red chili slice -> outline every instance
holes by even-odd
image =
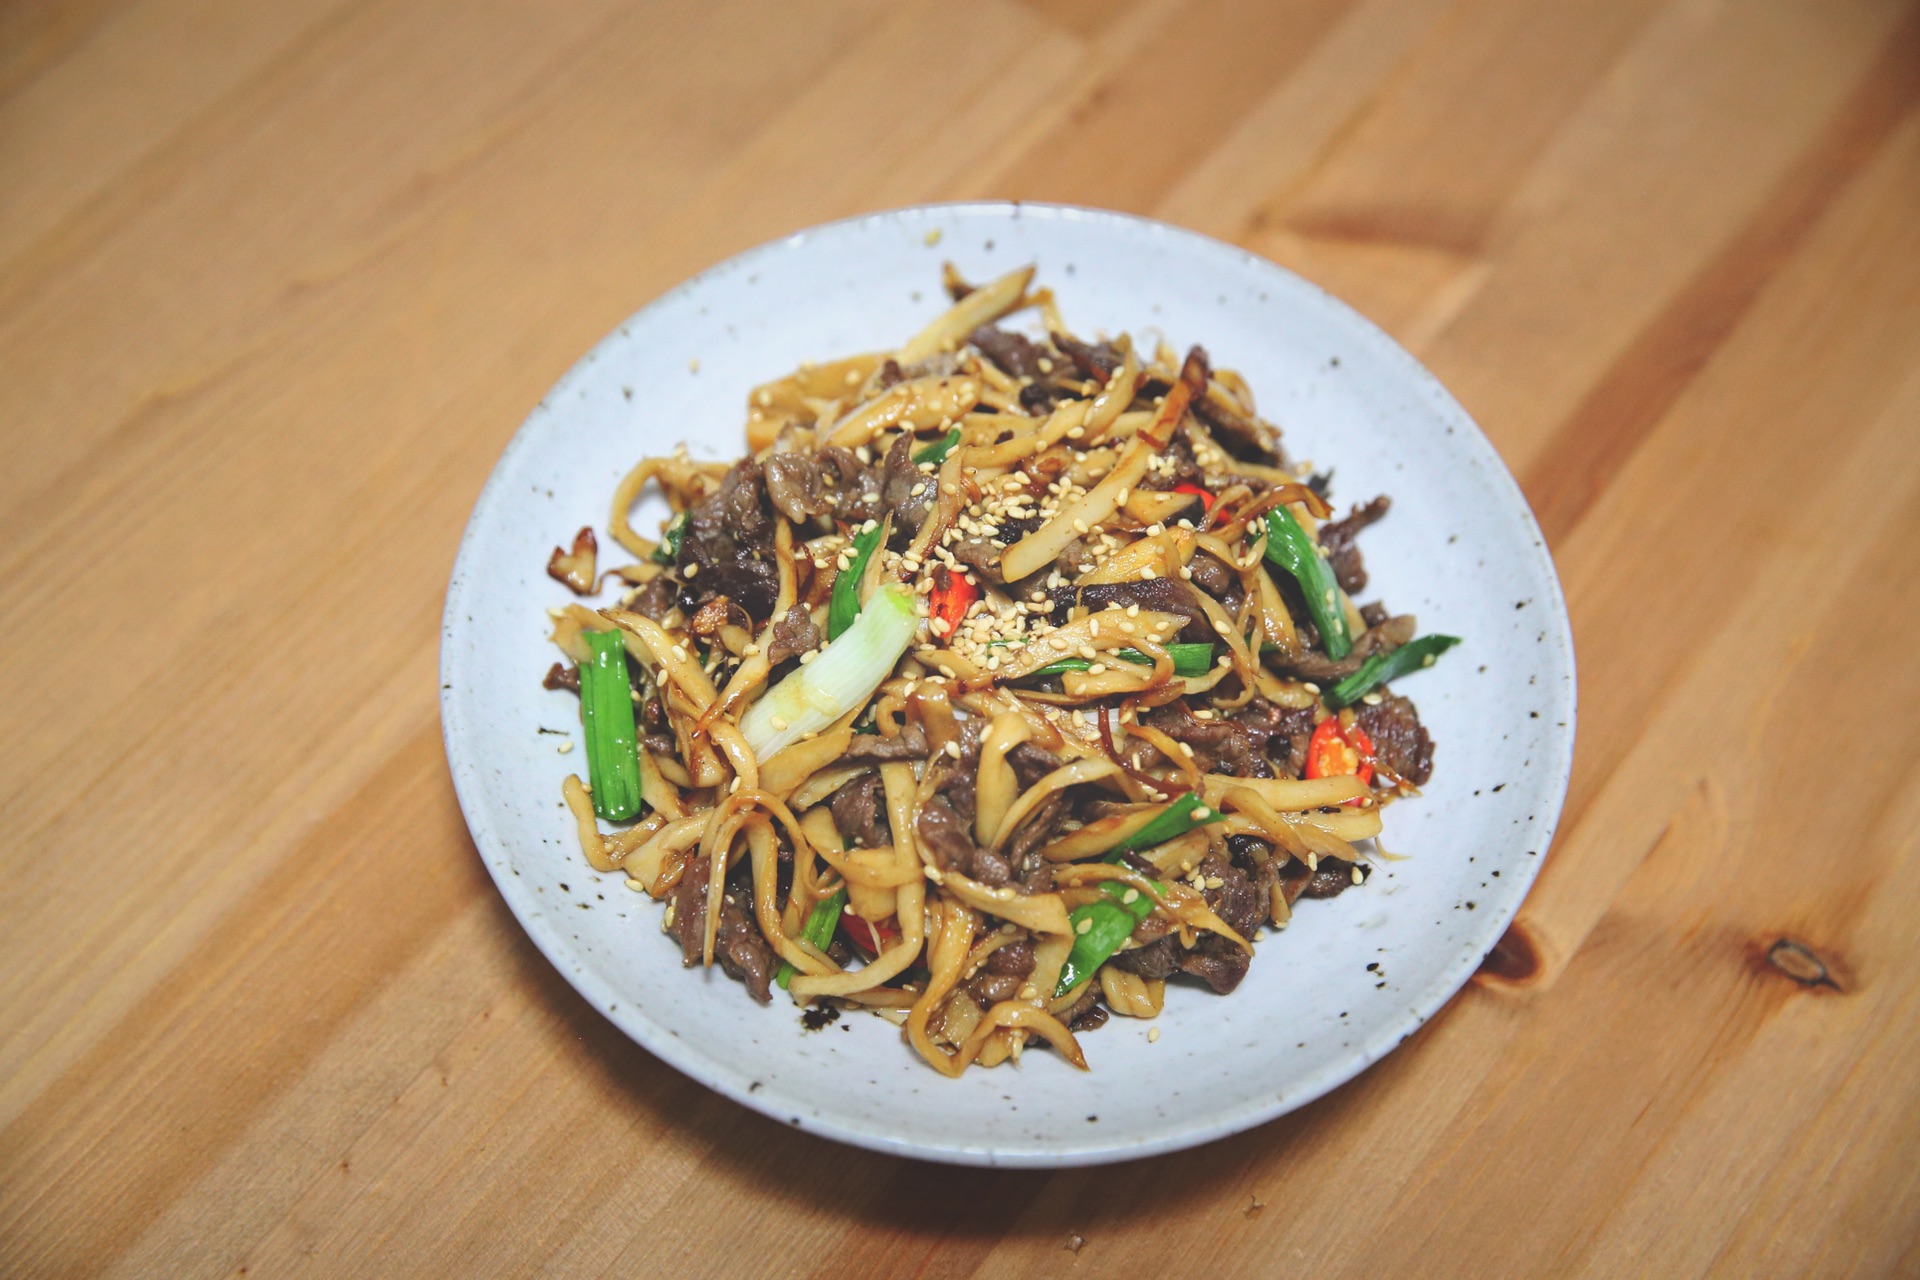
[[[1210,512],[1215,500],[1214,495],[1197,485],[1190,483],[1175,484],[1172,491],[1197,496],[1201,499],[1203,506],[1203,511]]]
[[[1325,777],[1356,776],[1362,783],[1370,783],[1374,775],[1373,759],[1375,747],[1369,736],[1356,724],[1344,731],[1335,717],[1322,722],[1314,731],[1308,745],[1304,776],[1309,779]],[[1356,806],[1361,802],[1357,799],[1346,803]]]
[[[962,574],[953,573],[943,567],[936,571],[934,587],[929,597],[929,615],[945,624],[943,628],[934,628],[941,640],[951,637],[965,618],[971,605],[981,597],[981,589]]]

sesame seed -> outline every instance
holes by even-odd
[[[1212,810],[1205,806],[1196,806],[1191,815],[1195,820],[1204,821],[1212,816]]]
[[[624,882],[626,888],[636,892],[645,892],[646,888],[645,884],[641,881],[632,877],[628,877]]]
[[[1151,566],[1147,566],[1142,571],[1142,576],[1144,580],[1152,581],[1158,577],[1157,571]]]
[[[1139,891],[1132,887],[1126,889],[1121,898],[1121,902],[1125,905],[1129,905],[1137,901],[1140,896]]]
[[[685,579],[691,580],[697,576],[700,567],[697,562],[688,564],[683,571]]]
[[[574,742],[570,739],[564,739],[557,744],[556,751],[560,754],[568,754],[574,749]]]
[[[803,666],[811,662],[817,655],[818,650],[809,650],[800,654],[799,661]]]
[[[951,758],[957,760],[961,758],[962,753],[958,742],[954,740],[950,740],[945,744],[944,751]]]
[[[775,715],[770,718],[771,727],[777,731],[783,731],[788,728],[788,722],[782,717]]]
[[[1156,1043],[1160,1037],[1160,1028],[1156,1026],[1150,1028],[1147,1035],[1147,1039],[1149,1043]]]

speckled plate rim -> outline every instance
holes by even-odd
[[[455,791],[477,848],[497,888],[537,948],[590,1004],[649,1052],[695,1080],[772,1119],[829,1138],[886,1154],[962,1165],[1039,1168],[1086,1166],[1138,1159],[1197,1146],[1249,1129],[1309,1104],[1362,1073],[1417,1031],[1464,986],[1516,916],[1554,839],[1572,768],[1577,706],[1575,658],[1564,594],[1543,536],[1519,486],[1485,434],[1432,373],[1384,331],[1323,289],[1258,255],[1192,231],[1138,216],[1079,206],[1022,202],[979,201],[916,205],[829,222],[763,243],[709,268],[652,301],[608,335],[562,376],[513,436],[479,495],[456,556],[443,615],[440,673],[443,738]],[[1515,552],[1530,562],[1543,614],[1544,667],[1559,685],[1547,695],[1563,729],[1556,737],[1542,803],[1517,837],[1538,851],[1488,893],[1474,933],[1478,941],[1409,990],[1401,1015],[1383,1020],[1343,1058],[1293,1080],[1283,1093],[1224,1108],[1210,1121],[1139,1141],[1090,1141],[1047,1150],[930,1144],[863,1124],[860,1118],[771,1096],[753,1073],[703,1053],[627,1005],[610,1012],[619,994],[593,970],[571,963],[571,949],[552,918],[539,911],[510,867],[509,848],[486,803],[478,763],[465,747],[473,729],[464,704],[466,649],[458,641],[469,612],[473,556],[483,513],[498,500],[519,453],[533,444],[535,423],[643,316],[779,254],[797,251],[836,231],[902,222],[941,225],[953,218],[1049,219],[1126,225],[1142,234],[1184,241],[1191,251],[1222,258],[1260,280],[1263,288],[1303,297],[1404,377],[1405,387],[1449,426],[1453,447],[1484,471],[1507,516],[1525,530],[1527,546]]]

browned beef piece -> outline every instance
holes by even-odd
[[[780,512],[797,523],[825,514],[848,523],[860,523],[883,515],[880,499],[880,478],[878,472],[861,464],[851,451],[835,446],[808,452],[791,451],[775,454],[765,463],[765,477],[769,499]]]
[[[1098,986],[1090,986],[1074,1004],[1061,1017],[1071,1031],[1078,1032],[1091,1031],[1105,1024],[1108,1018],[1107,1010],[1099,1004]]]
[[[1172,702],[1148,712],[1142,718],[1142,723],[1194,748],[1196,765],[1204,772],[1222,773],[1240,777],[1272,778],[1275,772],[1262,750],[1267,736],[1256,723],[1250,726],[1233,719],[1196,719],[1183,698]]]
[[[1434,745],[1430,736],[1420,721],[1414,704],[1410,700],[1388,692],[1377,706],[1362,704],[1356,708],[1356,721],[1373,742],[1376,756],[1389,770],[1416,786],[1426,783],[1431,777]]]
[[[563,664],[556,662],[550,668],[542,680],[542,687],[551,690],[568,690],[576,694],[581,693],[579,666],[572,664]]]
[[[1328,523],[1319,530],[1318,539],[1342,589],[1351,595],[1363,590],[1368,580],[1363,558],[1354,541],[1360,532],[1386,515],[1392,504],[1387,496],[1381,495],[1367,503],[1353,508],[1346,517]]]
[[[869,772],[840,787],[828,800],[836,826],[844,838],[868,848],[884,847],[893,843],[885,808],[883,787],[880,778]]]
[[[770,1001],[770,982],[775,964],[774,953],[741,903],[750,901],[750,889],[743,885],[729,890],[723,901],[716,935],[715,954],[724,972],[746,986],[751,997],[764,1005]]]
[[[1207,394],[1194,400],[1191,410],[1208,428],[1215,441],[1230,455],[1238,459],[1271,465],[1281,461],[1278,434],[1271,426],[1248,414],[1218,386],[1210,386]]]
[[[1285,860],[1285,855],[1275,856],[1271,846],[1266,842],[1250,836],[1230,836],[1228,844],[1234,865],[1244,871],[1251,885],[1259,907],[1255,923],[1266,917],[1271,888],[1278,878],[1279,863]]]
[[[1283,707],[1255,695],[1246,706],[1231,716],[1231,720],[1249,734],[1253,743],[1274,770],[1274,774],[1264,776],[1299,777],[1303,768],[1307,744],[1315,724],[1314,709]]]
[[[1369,628],[1376,627],[1387,621],[1390,615],[1385,605],[1377,601],[1361,605],[1359,609],[1362,620]]]
[[[908,722],[896,737],[888,738],[875,734],[855,734],[842,757],[842,764],[880,763],[908,760],[924,760],[928,754],[928,744],[923,729],[916,723]]]
[[[1353,886],[1353,863],[1337,858],[1319,859],[1315,869],[1309,875],[1301,896],[1314,899],[1333,898]]]
[[[1123,364],[1124,358],[1119,349],[1108,342],[1087,344],[1062,333],[1052,333],[1050,338],[1056,348],[1066,354],[1083,375],[1104,384],[1115,370]]]
[[[1216,854],[1210,854],[1202,861],[1197,869],[1210,886],[1203,891],[1209,905],[1221,919],[1243,936],[1249,938],[1265,914],[1265,903],[1255,892],[1252,880],[1245,871]],[[1210,887],[1214,878],[1222,881],[1219,887]]]
[[[626,599],[625,605],[630,611],[637,612],[657,622],[661,621],[677,604],[677,590],[672,580],[663,575],[655,578]]]
[[[1353,673],[1373,654],[1391,652],[1412,639],[1417,625],[1413,615],[1399,615],[1370,628],[1354,640],[1351,650],[1346,657],[1334,661],[1318,650],[1305,650],[1292,656],[1275,658],[1273,665],[1276,669],[1300,679],[1317,683],[1324,689]]]
[[[980,746],[984,732],[983,722],[978,718],[971,717],[958,721],[957,745],[961,754],[956,758],[950,758],[943,752],[932,756],[928,768],[935,772],[934,789],[947,800],[950,806],[969,828],[977,813],[977,773]]]
[[[1178,941],[1170,935],[1164,935],[1144,946],[1116,953],[1111,961],[1117,967],[1150,980],[1165,979],[1177,970]]]
[[[1037,377],[1040,373],[1038,362],[1044,352],[1024,335],[989,325],[976,329],[968,341],[1001,370],[1014,377],[1025,378]]]
[[[1024,980],[1019,977],[983,971],[968,983],[968,989],[975,1001],[984,1009],[1000,1002],[1012,999],[1016,996]]]
[[[878,384],[882,389],[889,388],[905,380],[906,376],[902,368],[895,358],[889,357],[882,364],[878,372]]]
[[[1178,578],[1156,578],[1143,581],[1097,584],[1080,588],[1078,596],[1079,603],[1096,612],[1115,604],[1123,608],[1137,604],[1141,609],[1180,614],[1187,619],[1187,624],[1176,639],[1192,643],[1213,643],[1217,638],[1192,588]]]
[[[882,502],[894,517],[892,543],[896,549],[906,548],[938,498],[937,486],[921,471],[911,457],[914,440],[909,433],[901,433],[888,451],[882,469]],[[912,491],[917,487],[921,490],[917,495]]]
[[[683,578],[697,566],[697,589],[704,594],[725,594],[746,609],[755,619],[764,618],[771,609],[778,590],[778,574],[771,545],[774,521],[767,508],[763,472],[758,463],[748,457],[727,471],[715,493],[691,507],[678,561]]]
[[[1239,594],[1240,579],[1238,574],[1212,555],[1203,552],[1195,555],[1189,566],[1193,585],[1219,600],[1231,593]],[[1234,612],[1233,607],[1229,605],[1229,612]]]
[[[1031,941],[1023,938],[997,948],[981,965],[984,971],[996,974],[1013,976],[1024,979],[1032,973],[1037,959],[1035,949]]]
[[[1206,934],[1200,938],[1192,950],[1177,953],[1178,964],[1181,971],[1201,979],[1218,994],[1229,994],[1238,986],[1250,967],[1250,956],[1233,942],[1216,934]]]
[[[1021,387],[1018,398],[1022,408],[1032,415],[1043,416],[1050,413],[1060,399],[1072,398],[1068,392],[1044,382],[1034,382]]]
[[[1006,860],[993,852],[975,847],[965,824],[943,796],[936,795],[921,808],[916,824],[916,834],[922,845],[932,853],[936,864],[997,888],[1011,881],[1011,870]]]
[[[1065,763],[1063,759],[1050,751],[1029,742],[1017,744],[1007,755],[1007,760],[1023,790],[1032,786]]]
[[[1063,792],[1055,791],[1039,804],[1007,843],[1006,856],[1015,868],[1031,868],[1031,860],[1041,848],[1052,840],[1067,812],[1069,799]]]
[[[708,860],[695,854],[689,858],[682,876],[672,892],[673,935],[681,946],[684,964],[690,967],[700,962],[703,952],[705,915],[710,866]]]
[[[776,665],[820,645],[822,637],[812,620],[810,611],[803,605],[796,603],[774,625],[767,655],[769,662]]]

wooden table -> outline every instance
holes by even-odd
[[[1380,1276],[1913,1274],[1920,1269],[1920,772],[1920,156],[1920,15],[1901,2],[1762,0],[1221,0],[511,4],[482,0],[20,0],[0,12],[0,486],[5,903],[0,928],[0,1271],[8,1275],[1059,1274]],[[436,718],[436,617],[459,530],[498,450],[551,381],[616,321],[681,278],[759,240],[857,210],[976,195],[1061,199],[1150,213],[1250,246],[1345,296],[1422,356],[1487,428],[1540,512],[1570,597],[1584,680],[1579,758],[1560,840],[1518,924],[1483,976],[1392,1058],[1309,1110],[1199,1151],[1133,1165],[1046,1175],[937,1168],[839,1148],[753,1115],[660,1066],[582,1003],[528,944],[484,875],[452,798]]]

